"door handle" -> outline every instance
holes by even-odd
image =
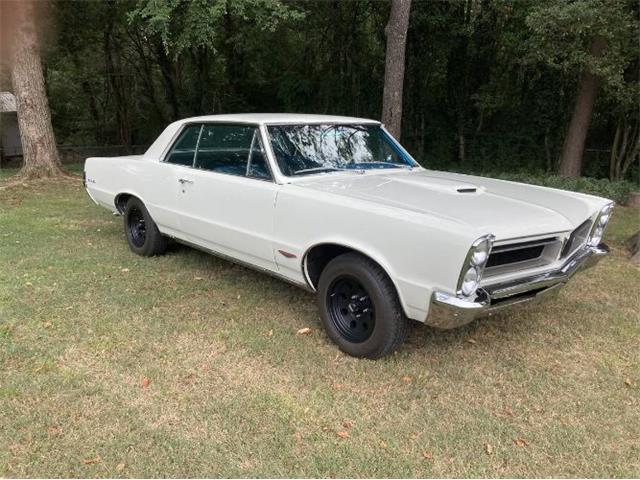
[[[184,185],[185,184],[192,184],[195,182],[192,180],[181,178],[180,179],[179,177],[178,182]]]

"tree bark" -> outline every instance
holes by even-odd
[[[631,254],[631,260],[633,263],[640,264],[640,230],[633,235],[627,239],[626,243],[629,250]]]
[[[403,90],[405,63],[405,52],[411,0],[392,0],[391,11],[388,23],[385,29],[387,39],[383,96],[382,121],[393,136],[399,139],[401,134]]]
[[[565,140],[558,174],[569,177],[578,177],[582,174],[583,162],[583,157],[587,135],[595,103],[601,84],[601,79],[596,75],[588,71],[584,71],[581,76],[575,105],[573,113]],[[603,55],[606,45],[605,40],[601,37],[596,37],[591,45],[590,54],[596,58]]]
[[[636,158],[640,153],[640,123],[634,121],[630,126],[625,118],[618,122],[614,139],[611,150],[610,161],[610,180],[621,180],[625,178],[628,169]]]
[[[11,53],[11,76],[12,86],[17,103],[17,115],[23,152],[23,166],[19,174],[24,178],[54,177],[63,175],[52,126],[49,106],[46,94],[35,21],[35,10],[33,2],[12,2],[15,16],[15,36],[12,40]]]

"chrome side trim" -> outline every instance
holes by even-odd
[[[170,237],[176,242],[184,245],[204,252],[230,262],[258,272],[263,273],[313,293],[315,291],[310,286],[305,283],[298,282],[287,277],[277,272],[240,260],[236,258],[185,240],[175,237]]]
[[[557,293],[569,280],[576,273],[581,270],[592,267],[609,254],[609,247],[602,243],[596,247],[586,247],[580,250],[575,254],[557,270],[508,282],[486,286],[479,291],[475,300],[466,299],[440,291],[433,291],[429,313],[425,323],[432,326],[445,329],[452,328],[466,324],[477,318],[491,315],[499,311],[526,303],[543,300]]]

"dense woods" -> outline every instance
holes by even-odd
[[[393,27],[392,2],[368,0],[328,1],[259,0],[138,1],[102,2],[52,2],[47,24],[51,39],[44,58],[46,84],[58,143],[80,145],[147,145],[169,121],[186,116],[228,112],[275,111],[325,113],[382,118],[386,47],[398,43]],[[397,8],[410,7],[404,66],[403,103],[392,108],[401,114],[402,140],[419,161],[432,167],[468,171],[552,172],[606,178],[638,179],[639,11],[637,2],[622,0],[522,0],[515,2],[496,0],[441,1],[396,1]],[[387,61],[387,76],[397,81],[397,61]],[[400,52],[394,48],[388,54],[400,57]]]

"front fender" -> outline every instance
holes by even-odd
[[[305,258],[311,248],[317,245],[327,243],[341,245],[367,256],[379,264],[390,277],[395,286],[405,313],[410,318],[421,321],[426,319],[433,289],[455,292],[459,273],[469,248],[476,236],[476,231],[467,231],[440,219],[435,220],[425,215],[389,207],[381,207],[366,201],[350,199],[329,193],[319,194],[310,190],[286,184],[279,194],[275,211],[274,234],[274,250],[278,267],[281,273],[300,282],[308,283],[305,267]],[[287,252],[286,256],[279,251]]]

